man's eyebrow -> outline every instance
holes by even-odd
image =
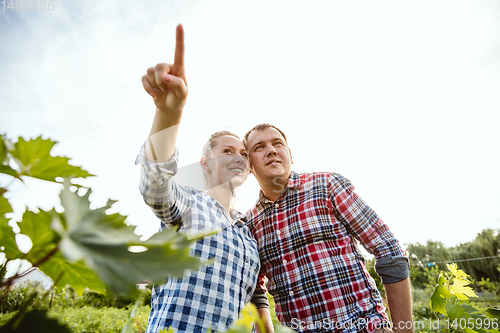
[[[263,141],[259,141],[255,143],[252,145],[252,149],[253,148],[258,145],[263,143]]]

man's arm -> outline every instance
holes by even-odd
[[[412,300],[410,283],[410,279],[409,277],[401,281],[384,285],[386,293],[389,308],[393,325],[393,330],[400,333],[407,332],[414,333],[414,327],[412,315]]]
[[[349,229],[351,234],[376,258],[375,269],[385,287],[391,315],[396,332],[413,332],[413,328],[406,330],[405,325],[407,321],[412,321],[412,313],[411,296],[409,280],[409,262],[398,242],[388,227],[368,205],[354,192],[354,187],[347,178],[337,174],[332,174],[329,185],[333,203],[337,211],[337,216]],[[404,329],[399,329],[399,321]]]
[[[274,333],[274,329],[269,309],[269,301],[267,295],[267,290],[265,286],[266,276],[261,272],[258,277],[257,284],[251,302],[256,306],[265,328],[265,332],[261,332],[259,325],[255,325],[257,333]]]
[[[264,324],[265,329],[266,331],[265,332],[261,332],[260,328],[256,324],[256,332],[258,333],[274,333],[274,328],[273,326],[269,308],[261,308],[257,309],[260,316]]]

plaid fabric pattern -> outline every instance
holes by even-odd
[[[256,206],[247,213],[249,227],[257,240],[262,265],[258,288],[265,289],[264,280],[269,279],[268,291],[274,297],[277,317],[284,324],[300,332],[371,332],[388,318],[379,293],[364,264],[364,259],[357,246],[357,240],[378,259],[405,255],[391,232],[371,208],[354,192],[354,188],[348,179],[336,173],[316,173],[298,174],[292,171],[287,187],[280,197],[274,202],[267,200],[261,191]]]
[[[231,224],[223,207],[212,197],[195,189],[178,185],[173,181],[172,176],[177,172],[178,151],[169,162],[154,164],[146,160],[143,147],[136,161],[143,166],[141,170],[140,189],[145,201],[161,221],[161,228],[179,226],[179,232],[192,232],[221,229],[217,234],[205,237],[192,244],[190,250],[191,254],[204,260],[215,259],[215,263],[202,267],[199,271],[193,272],[180,279],[170,277],[164,285],[154,287],[152,294],[151,310],[147,329],[148,333],[155,333],[164,328],[172,327],[177,332],[206,332],[211,328],[213,332],[224,331],[238,319],[238,314],[253,295],[260,267],[256,241],[245,223],[246,219],[244,215],[232,209],[231,214],[236,222]]]

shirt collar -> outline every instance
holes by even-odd
[[[288,178],[287,188],[296,189],[301,187],[301,180],[298,173],[297,173],[292,170],[289,179]],[[259,201],[257,202],[264,203],[272,202],[272,201],[266,198],[263,193],[260,189],[259,196]]]
[[[245,225],[247,222],[247,216],[241,213],[235,209],[231,209],[231,216],[234,220],[237,225],[240,226]]]

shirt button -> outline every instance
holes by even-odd
[[[287,264],[287,260],[285,258],[283,261],[283,264]]]
[[[293,291],[289,291],[289,295],[292,296],[294,295],[294,292]]]
[[[281,232],[280,231],[280,230],[277,230],[276,232],[279,236]]]
[[[279,206],[278,202],[277,204],[276,202],[275,207],[278,208]]]

